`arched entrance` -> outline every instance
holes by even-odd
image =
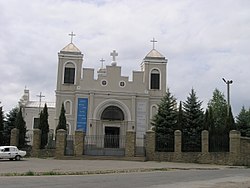
[[[124,121],[124,114],[122,110],[119,107],[115,106],[107,106],[109,107],[105,108],[101,115],[101,121],[103,122],[104,130],[104,147],[107,148],[120,148],[121,136],[120,138],[121,132],[120,128],[121,129],[120,125],[122,125],[122,123],[120,122]]]

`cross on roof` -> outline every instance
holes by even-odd
[[[159,41],[154,40],[156,39],[154,37],[153,40],[149,41],[153,43],[153,49],[155,49],[155,43]]]
[[[41,101],[42,97],[46,97],[44,95],[43,96],[41,91],[39,95],[36,96],[39,97],[39,112],[40,114]]]
[[[71,36],[71,43],[72,43],[74,35],[75,36],[76,36],[72,31],[71,33],[67,35]]]
[[[103,58],[100,60],[102,64],[101,68],[103,69],[103,65],[105,61]]]
[[[116,56],[118,56],[118,54],[114,49],[113,52],[110,53],[110,56],[112,56],[112,61],[115,62],[116,60]]]

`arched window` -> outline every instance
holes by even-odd
[[[65,105],[64,103],[65,109],[65,114],[71,114],[71,110],[72,106],[71,105],[71,101],[67,100],[69,101],[65,101]]]
[[[103,111],[101,116],[101,120],[117,120],[121,121],[124,120],[124,114],[122,110],[118,107],[114,106],[110,106],[108,107]]]
[[[71,62],[67,62],[69,63],[66,63],[64,70],[64,83],[70,84],[74,84],[75,80],[75,65]]]
[[[155,69],[154,68],[151,72],[150,77],[151,81],[150,84],[150,89],[158,89],[159,91],[160,87],[160,74],[159,70]]]
[[[154,104],[151,108],[151,119],[157,114],[158,110],[157,106],[155,105]]]

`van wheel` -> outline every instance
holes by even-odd
[[[18,161],[20,161],[21,158],[18,154],[16,157],[15,155],[15,160]]]

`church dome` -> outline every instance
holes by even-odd
[[[68,52],[77,53],[81,53],[81,52],[73,43],[69,43],[68,45],[63,48],[60,52]]]

